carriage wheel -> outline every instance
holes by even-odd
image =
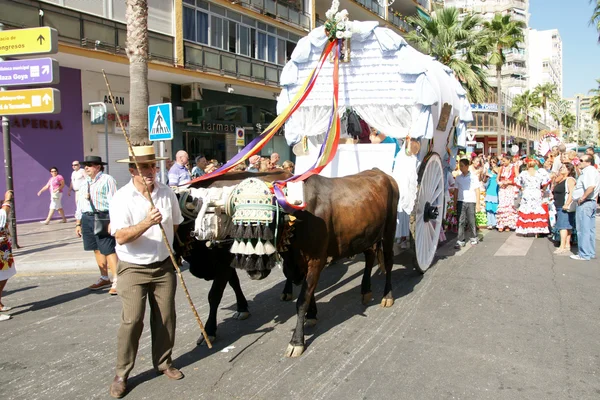
[[[444,200],[444,183],[443,170],[440,156],[436,153],[432,153],[430,157],[424,161],[419,170],[418,177],[419,184],[414,208],[410,220],[410,227],[413,240],[417,268],[424,273],[431,265],[438,245],[445,207]]]

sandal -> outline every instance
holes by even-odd
[[[12,310],[13,307],[6,306],[2,306],[1,308],[0,306],[0,312],[6,312]]]

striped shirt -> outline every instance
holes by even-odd
[[[90,197],[97,211],[108,211],[109,209],[110,202],[117,190],[116,180],[112,176],[99,172],[93,180],[86,176],[86,183],[82,185],[80,189],[77,193],[77,209],[75,215],[76,220],[81,220],[82,213],[93,212],[90,202],[87,198],[88,190],[89,189]]]

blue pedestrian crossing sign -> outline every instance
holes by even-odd
[[[148,108],[148,120],[149,138],[151,141],[162,140],[173,140],[173,128],[172,107],[172,103],[163,103],[161,104],[150,105]]]

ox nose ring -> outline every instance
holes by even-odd
[[[439,217],[439,212],[438,207],[434,206],[433,206],[428,202],[426,202],[424,209],[424,220],[425,222],[429,222],[431,220],[435,220]]]

